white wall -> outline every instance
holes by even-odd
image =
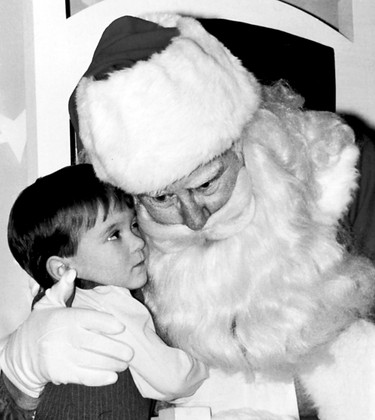
[[[0,291],[0,337],[16,326],[28,312],[30,305],[30,298],[28,292],[28,277],[18,266],[14,261],[8,249],[6,234],[9,210],[19,192],[28,183],[28,163],[26,145],[26,114],[24,74],[23,9],[22,2],[4,1],[0,3],[0,141],[0,192],[1,196],[0,217],[0,264],[1,270]]]
[[[145,11],[176,11],[209,17],[222,17],[280,29],[335,47],[337,62],[337,110],[355,114],[375,128],[375,2],[371,0],[353,0],[354,38],[352,42],[321,22],[287,4],[273,0],[105,0],[66,21],[64,2],[60,0],[28,0],[23,2],[5,1],[0,2],[0,60],[2,64],[0,68],[0,184],[2,200],[0,211],[0,253],[2,272],[0,282],[0,337],[19,323],[28,312],[30,297],[26,295],[29,280],[13,262],[6,243],[6,227],[9,209],[18,192],[38,175],[40,176],[70,163],[67,102],[70,93],[90,61],[93,50],[105,26],[120,14],[140,14]]]

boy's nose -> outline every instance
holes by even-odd
[[[138,227],[135,229],[134,225],[131,230],[133,235],[132,236],[132,250],[135,251],[143,250],[145,246],[145,241],[141,235],[140,231],[139,231]]]
[[[138,250],[143,250],[143,249],[145,246],[145,242],[143,238],[138,234],[136,235],[135,244],[135,248]]]

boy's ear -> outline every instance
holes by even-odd
[[[49,257],[46,264],[46,268],[49,274],[54,280],[59,281],[64,273],[69,269],[69,265],[67,263],[66,259],[61,257],[56,256],[53,256]]]

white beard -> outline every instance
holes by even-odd
[[[138,208],[139,221],[149,247],[148,270],[151,279],[144,290],[147,304],[154,316],[161,333],[173,346],[181,348],[211,366],[230,372],[247,372],[250,376],[255,369],[287,369],[313,348],[334,338],[357,317],[359,312],[365,312],[373,295],[373,285],[367,279],[368,265],[360,260],[347,258],[335,239],[335,232],[329,227],[321,225],[310,217],[302,206],[303,200],[293,200],[293,189],[285,187],[285,179],[278,179],[271,170],[261,170],[254,165],[251,172],[245,168],[240,171],[235,190],[229,202],[209,219],[203,230],[195,232],[182,225],[160,225],[154,222],[143,207]],[[276,192],[270,201],[269,194],[273,187]]]

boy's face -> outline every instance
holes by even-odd
[[[143,250],[145,245],[139,234],[134,211],[130,209],[119,210],[111,208],[105,221],[103,221],[103,210],[100,206],[95,226],[87,231],[82,233],[79,243],[76,255],[70,258],[69,266],[77,271],[78,277],[106,285],[113,285],[127,288],[131,290],[142,287],[147,282],[147,276],[144,262],[145,258]]]

